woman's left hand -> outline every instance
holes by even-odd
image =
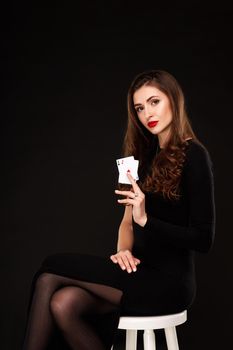
[[[132,185],[133,189],[133,191],[125,191],[115,190],[115,194],[124,195],[128,197],[124,199],[118,199],[118,203],[120,203],[126,205],[132,205],[133,207],[132,213],[133,217],[135,223],[139,224],[140,226],[144,226],[146,223],[147,219],[147,215],[145,211],[145,195],[141,190],[134,179],[133,178],[130,173],[126,173]]]

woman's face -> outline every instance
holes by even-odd
[[[164,145],[165,141],[168,139],[171,126],[172,118],[172,112],[169,99],[163,92],[154,86],[144,85],[136,91],[133,96],[133,101],[136,112],[140,121],[144,126],[147,129],[153,134],[158,136],[160,147]]]

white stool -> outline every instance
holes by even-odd
[[[140,317],[120,317],[118,329],[126,329],[126,350],[136,350],[137,346],[137,330],[144,330],[143,336],[144,350],[156,350],[155,334],[153,330],[160,329],[164,329],[165,333],[168,350],[179,350],[177,336],[175,327],[187,321],[187,310],[184,310],[183,312],[175,314],[158,316]]]

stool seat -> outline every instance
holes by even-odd
[[[179,313],[166,315],[152,316],[121,316],[119,322],[118,329],[126,329],[126,350],[136,350],[137,346],[137,330],[144,330],[143,336],[144,350],[156,350],[156,342],[154,330],[159,329],[164,329],[166,338],[167,346],[168,350],[179,350],[179,349],[176,331],[176,326],[177,326],[187,321],[187,309]]]
[[[187,320],[187,312],[186,310],[180,313],[167,315],[157,316],[124,316],[120,317],[120,319],[118,327],[120,329],[135,329],[139,330],[150,329],[161,329],[165,328],[179,325],[183,323]]]

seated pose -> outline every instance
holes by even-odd
[[[183,93],[176,79],[166,71],[158,70],[150,70],[137,75],[130,86],[128,93],[128,123],[123,145],[122,156],[132,156],[139,161],[139,180],[135,181],[132,176],[127,174],[131,185],[120,184],[115,191],[119,205],[124,205],[124,214],[119,227],[117,250],[113,255],[104,257],[80,253],[64,253],[51,255],[45,258],[33,278],[29,303],[27,324],[25,330],[23,350],[58,349],[53,345],[58,336],[65,348],[81,350],[109,350],[114,342],[120,316],[131,315],[145,316],[177,313],[189,308],[192,304],[196,295],[195,252],[207,253],[213,245],[215,230],[215,213],[213,167],[208,151],[195,135],[186,113]]]

